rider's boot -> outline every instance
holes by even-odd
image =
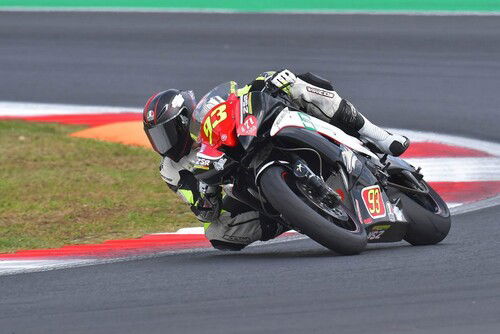
[[[409,146],[410,142],[407,137],[397,134],[393,134],[379,127],[372,123],[365,117],[355,109],[349,101],[343,99],[338,109],[331,120],[331,123],[347,130],[352,134],[368,141],[383,153],[398,156],[404,153]]]

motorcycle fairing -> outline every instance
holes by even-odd
[[[364,188],[370,187],[378,184],[378,180],[373,174],[367,166],[371,158],[362,155],[358,155],[352,150],[344,145],[334,145],[326,138],[317,131],[308,131],[306,126],[311,127],[309,123],[304,124],[300,123],[295,126],[285,126],[280,130],[275,132],[275,136],[284,139],[289,142],[299,145],[314,148],[323,153],[328,163],[340,163],[345,166],[348,171],[348,188],[344,192],[350,194],[352,206],[345,203],[357,214],[358,218],[365,226],[369,234],[373,230],[371,229],[376,228],[369,242],[390,242],[402,240],[407,228],[407,223],[400,209],[390,201],[383,188],[380,192],[379,203],[384,206],[385,216],[380,215],[373,217],[370,215],[369,208],[365,204],[362,197],[362,192]],[[346,156],[351,156],[351,157],[346,163]],[[282,117],[282,113],[277,117]],[[348,152],[354,153],[353,156]],[[335,186],[334,191],[338,188]],[[382,225],[382,227],[376,227]]]
[[[219,159],[224,153],[218,150],[222,145],[232,147],[236,146],[238,142],[235,129],[236,129],[237,122],[235,114],[235,110],[239,109],[239,99],[235,94],[231,94],[226,101],[216,105],[207,112],[201,123],[200,135],[201,145],[200,151],[196,156],[208,159]]]
[[[247,150],[255,139],[260,135],[259,130],[263,123],[266,121],[267,117],[275,111],[277,107],[283,107],[283,102],[267,94],[260,92],[251,92],[240,97],[240,109],[239,116],[237,119],[237,131],[238,139],[244,149]]]
[[[271,129],[270,136],[274,136],[283,129],[289,127],[296,127],[303,128],[320,133],[320,134],[329,138],[352,149],[353,150],[371,157],[378,161],[377,156],[363,145],[358,139],[347,134],[340,129],[328,123],[304,113],[290,110],[289,108],[284,108],[277,117]]]

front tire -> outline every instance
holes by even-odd
[[[338,253],[345,255],[359,254],[366,248],[367,240],[366,231],[353,214],[349,215],[353,219],[356,226],[355,230],[349,230],[336,225],[319,213],[312,207],[305,203],[303,198],[299,197],[291,188],[285,179],[286,172],[284,168],[280,166],[271,166],[262,173],[260,185],[265,197],[276,210],[281,213],[286,221],[301,232],[320,244]],[[348,210],[344,206],[343,209]]]

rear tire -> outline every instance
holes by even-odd
[[[284,179],[285,169],[279,166],[272,166],[265,170],[262,175],[260,184],[265,197],[276,210],[281,213],[286,221],[301,232],[320,244],[338,253],[345,255],[349,255],[358,254],[366,248],[367,240],[366,231],[353,213],[349,215],[354,221],[356,228],[355,232],[348,230],[336,225],[317,212],[292,190],[289,185]],[[348,210],[345,206],[343,209]]]
[[[420,245],[431,245],[439,243],[448,235],[451,225],[451,218],[449,210],[446,204],[438,194],[426,183],[422,180],[429,191],[427,198],[419,201],[412,199],[410,195],[397,191],[396,197],[400,197],[402,208],[409,225],[408,230],[405,236],[404,240],[415,246]]]

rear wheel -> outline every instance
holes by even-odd
[[[449,210],[446,204],[438,194],[423,180],[417,180],[410,176],[405,178],[403,174],[399,179],[397,183],[406,187],[415,189],[415,192],[408,191],[402,192],[396,189],[390,188],[388,193],[391,198],[400,198],[402,208],[409,225],[408,230],[404,239],[412,245],[430,245],[439,243],[448,235],[451,225],[451,218]]]
[[[263,172],[261,179],[261,188],[266,198],[275,209],[280,212],[286,221],[299,231],[324,246],[336,252],[346,255],[358,254],[365,249],[367,241],[365,230],[357,218],[345,205],[337,203],[327,198],[321,201],[316,198],[313,191],[304,184],[299,182],[281,166],[272,166]]]

